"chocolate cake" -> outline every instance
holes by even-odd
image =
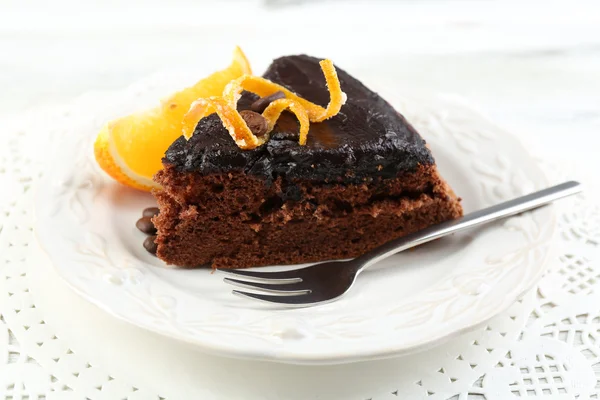
[[[203,118],[188,141],[183,136],[172,144],[163,159],[163,169],[154,178],[163,188],[155,192],[161,213],[153,219],[157,230],[157,256],[168,263],[184,267],[242,268],[267,265],[292,264],[356,257],[390,240],[462,215],[460,201],[439,174],[432,154],[419,134],[390,104],[343,70],[337,69],[341,87],[348,99],[336,116],[322,122],[311,124],[306,145],[298,144],[298,123],[293,114],[284,112],[277,122],[268,142],[252,150],[243,150],[238,147],[216,114]],[[319,105],[327,105],[329,94],[317,58],[303,55],[278,58],[265,72],[264,77]],[[238,110],[247,110],[259,97],[245,92],[238,104]]]

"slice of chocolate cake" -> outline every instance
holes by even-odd
[[[157,230],[158,257],[168,263],[184,267],[208,266],[226,268],[240,268],[268,265],[303,263],[355,257],[395,238],[462,215],[462,208],[456,196],[439,174],[432,156],[424,141],[411,125],[391,105],[343,70],[338,69],[338,78],[348,100],[337,115],[323,122],[311,123],[306,145],[298,144],[299,125],[293,114],[284,112],[277,122],[268,142],[252,150],[242,150],[236,144],[217,115],[213,114],[201,119],[189,141],[182,137],[172,144],[163,160],[164,169],[154,178],[163,188],[155,193],[161,212],[154,220]],[[271,64],[264,77],[319,105],[327,105],[329,93],[317,58],[302,55],[279,58]],[[245,92],[238,104],[238,110],[248,110],[257,97]]]

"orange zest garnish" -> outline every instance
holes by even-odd
[[[231,104],[237,104],[243,90],[249,91],[262,97],[270,95],[278,91],[282,91],[285,95],[287,99],[295,100],[306,109],[310,122],[321,122],[337,114],[346,100],[345,94],[341,90],[340,83],[334,66],[331,60],[326,59],[319,63],[324,74],[327,86],[330,93],[330,101],[326,109],[300,97],[286,88],[261,77],[250,75],[245,75],[231,82],[224,90],[223,95]]]
[[[305,145],[309,129],[309,124],[310,120],[306,109],[299,103],[294,100],[286,98],[276,100],[270,103],[267,108],[263,111],[262,116],[267,120],[268,126],[267,132],[271,132],[274,128],[276,122],[283,111],[287,109],[296,115],[300,125],[299,140],[299,145]]]
[[[246,75],[232,81],[225,87],[222,96],[199,99],[193,103],[183,121],[183,132],[185,137],[189,139],[200,119],[214,112],[218,114],[224,125],[238,146],[242,149],[247,150],[255,148],[265,143],[269,138],[269,134],[273,129],[277,120],[283,111],[287,109],[296,115],[300,124],[299,144],[303,146],[306,142],[310,122],[321,122],[336,115],[346,100],[346,95],[342,92],[337,74],[332,61],[323,59],[320,63],[330,95],[330,101],[326,108],[320,106],[300,97],[284,87],[261,77]],[[267,134],[260,138],[254,135],[236,109],[243,90],[249,91],[262,97],[268,96],[278,91],[282,91],[287,98],[274,101],[263,111],[262,116],[268,121],[268,129]]]

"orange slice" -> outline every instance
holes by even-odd
[[[194,85],[174,94],[162,102],[160,106],[147,111],[126,116],[110,122],[105,125],[97,137],[94,146],[95,158],[100,167],[113,178],[121,183],[134,188],[148,191],[159,186],[151,179],[162,167],[161,160],[169,146],[182,134],[181,126],[184,117],[193,102],[197,99],[221,95],[229,82],[247,74],[251,74],[251,69],[247,59],[240,48],[236,48],[233,55],[233,60],[229,67],[199,81]]]

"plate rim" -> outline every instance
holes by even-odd
[[[383,347],[377,351],[370,351],[366,354],[355,348],[351,353],[337,351],[333,354],[317,356],[311,353],[305,354],[295,351],[286,351],[285,346],[272,345],[276,350],[266,352],[264,348],[253,349],[222,345],[227,343],[213,340],[201,340],[179,333],[167,332],[156,327],[136,321],[132,321],[83,291],[63,275],[40,235],[41,231],[39,225],[42,218],[38,218],[38,203],[41,197],[40,185],[37,181],[33,188],[34,192],[35,237],[40,248],[62,280],[73,290],[87,301],[120,320],[164,336],[191,344],[210,354],[221,355],[237,358],[280,362],[293,364],[316,365],[341,364],[351,362],[386,358],[415,353],[438,345],[465,332],[475,329],[499,313],[507,309],[515,301],[524,295],[539,279],[545,271],[551,252],[551,245],[543,255],[542,264],[535,277],[529,280],[529,284],[522,287],[518,295],[514,296],[513,301],[503,303],[503,307],[495,311],[484,318],[465,325],[449,333],[432,336],[418,344],[409,346],[397,345],[393,348]],[[454,106],[474,114],[480,119],[493,127],[495,131],[512,140],[533,160],[531,154],[516,136],[499,127],[482,114],[463,104],[454,103]],[[556,232],[556,215],[554,206],[545,207],[550,218],[551,236],[545,243],[548,244]],[[547,180],[541,169],[537,167],[539,178],[544,180],[546,185]],[[433,101],[446,103],[448,99],[440,99]]]

